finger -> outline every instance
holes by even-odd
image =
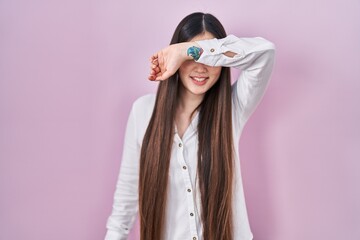
[[[149,75],[149,77],[151,77],[154,81],[158,75],[159,77],[159,73],[155,73],[151,72]]]
[[[158,64],[158,58],[155,58],[150,61],[154,64]]]
[[[152,56],[149,60],[151,64],[158,64],[158,56]]]
[[[158,67],[154,67],[156,68],[150,68],[150,72],[160,73],[158,72],[160,72],[160,68]]]
[[[159,53],[158,56],[158,65],[161,71],[164,72],[165,72],[165,66],[164,57],[162,53]]]
[[[162,78],[162,74],[160,71],[158,74],[157,72],[154,76],[154,80],[157,81],[164,80]]]
[[[156,67],[158,68],[153,69],[152,68],[150,72],[154,72],[156,74],[160,73],[160,71],[161,73],[160,68]]]
[[[149,80],[154,81],[155,81],[156,77],[155,75],[149,75],[148,78]]]
[[[157,52],[156,54],[153,54],[150,58],[151,61],[157,58],[158,56]]]
[[[150,73],[151,75],[155,75],[159,74],[159,71],[151,70]]]
[[[160,72],[160,68],[158,66],[154,65],[153,64],[150,68],[151,75],[152,74],[156,74]]]

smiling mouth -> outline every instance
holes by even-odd
[[[202,82],[208,79],[208,77],[189,77],[192,79],[198,82]]]

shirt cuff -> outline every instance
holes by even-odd
[[[199,59],[196,62],[202,63],[211,66],[216,66],[217,62],[222,58],[226,57],[226,56],[222,54],[228,51],[232,50],[226,46],[229,44],[235,42],[238,38],[234,35],[231,34],[224,38],[220,39],[215,38],[203,40],[195,41],[203,50],[203,52]],[[237,52],[236,55],[243,55],[243,53],[241,52]]]
[[[196,62],[203,63],[210,66],[215,66],[217,59],[215,56],[219,54],[221,50],[221,44],[218,39],[214,38],[215,39],[211,39],[205,40],[195,41],[203,50],[203,52],[200,57]]]

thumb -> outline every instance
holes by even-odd
[[[168,79],[171,75],[171,73],[167,70],[159,76],[156,77],[156,80],[164,80]]]

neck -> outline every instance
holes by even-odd
[[[179,99],[177,108],[178,112],[181,112],[187,114],[191,114],[199,105],[203,99],[204,95],[205,94],[199,95],[197,95],[190,93],[184,89],[182,88],[179,93]]]

